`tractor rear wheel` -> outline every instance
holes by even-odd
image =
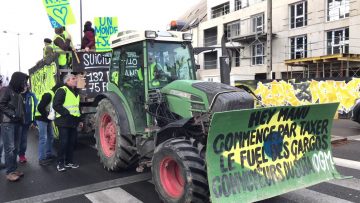
[[[105,169],[115,171],[122,168],[127,168],[129,164],[135,153],[127,148],[127,146],[133,146],[135,141],[134,136],[121,134],[121,127],[119,123],[117,112],[112,104],[109,99],[104,99],[99,102],[97,109],[96,118],[95,138],[96,140],[96,146],[100,160],[103,164]]]
[[[189,140],[181,139],[171,139],[159,145],[155,150],[152,162],[152,172],[154,185],[161,199],[165,202],[175,203],[182,202],[197,202],[201,203],[205,202],[209,202],[209,192],[205,161],[200,156],[198,149],[193,146]]]

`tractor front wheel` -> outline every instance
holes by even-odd
[[[182,202],[197,202],[201,203],[209,201],[209,192],[207,180],[207,176],[205,162],[200,156],[198,149],[193,146],[189,140],[181,139],[171,139],[159,145],[155,150],[152,163],[152,168],[153,180],[156,189],[161,199],[165,202],[175,203]]]
[[[106,169],[114,171],[119,169],[123,169],[128,167],[131,160],[134,156],[135,152],[128,149],[128,146],[133,146],[135,141],[134,136],[125,134],[121,134],[121,127],[119,123],[117,112],[112,104],[109,99],[104,99],[99,102],[97,109],[96,117],[96,126],[95,133],[96,145],[100,159]]]

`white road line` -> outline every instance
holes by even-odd
[[[93,184],[74,188],[64,190],[45,194],[27,198],[11,201],[11,203],[31,203],[48,202],[66,198],[90,193],[120,186],[138,182],[145,181],[149,180],[151,177],[151,173],[144,173],[140,174],[117,179]]]
[[[122,202],[131,203],[142,203],[142,201],[141,201],[130,194],[124,190],[118,187],[111,189],[84,195],[93,203],[124,203]]]
[[[321,203],[330,203],[328,202],[334,203],[332,202],[341,203],[350,203],[350,201],[349,201],[335,197],[321,193],[312,190],[306,189],[301,189],[281,195],[281,197],[285,198],[292,201],[293,202],[302,202]]]
[[[356,161],[350,160],[339,158],[333,157],[333,159],[335,163],[335,165],[337,165],[343,167],[359,170],[360,170],[360,162]]]
[[[353,140],[360,141],[360,135],[355,135],[357,136],[350,136],[346,137],[349,139],[347,140]]]
[[[360,191],[360,180],[356,178],[350,178],[348,179],[339,179],[328,181],[328,183],[344,187],[351,189]]]

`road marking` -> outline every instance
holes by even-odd
[[[349,139],[347,140],[353,140],[360,141],[360,135],[355,135],[357,136],[350,136],[346,137]]]
[[[120,203],[124,202],[129,203],[141,203],[143,202],[139,200],[124,190],[119,187],[111,189],[84,195],[93,203]]]
[[[360,162],[356,161],[350,160],[339,158],[333,157],[333,159],[335,163],[335,165],[337,165],[343,167],[350,168],[358,170],[360,170]]]
[[[149,180],[151,177],[151,173],[144,173],[140,174],[131,176],[103,182],[88,185],[59,191],[45,194],[27,198],[11,201],[11,203],[29,203],[48,202],[75,196],[82,195],[111,188],[119,187],[120,186],[138,182],[145,181]]]
[[[347,179],[337,179],[326,182],[328,183],[344,187],[351,189],[360,191],[360,180],[356,178],[351,178]]]
[[[335,197],[321,193],[312,190],[306,189],[300,189],[295,191],[294,191],[281,195],[281,197],[283,197],[289,200],[291,200],[291,202],[307,202],[326,203],[332,202],[341,203],[350,203],[350,201],[349,201]]]

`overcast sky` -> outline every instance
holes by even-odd
[[[33,67],[37,61],[42,58],[43,39],[46,37],[53,39],[54,34],[47,16],[42,0],[10,0],[4,1],[0,7],[0,74],[9,76],[19,69],[18,60],[18,50],[17,33],[20,33],[20,41],[21,71],[27,73],[29,68]],[[114,16],[118,17],[119,31],[131,29],[144,30],[142,29],[165,30],[170,21],[179,17],[191,7],[201,0],[103,0],[82,0],[83,8],[83,23],[88,20],[93,21],[94,17],[110,17]],[[80,0],[69,0],[76,19],[76,24],[68,26],[67,27],[73,38],[74,44],[80,44]],[[5,29],[8,33],[6,34],[2,33]],[[29,35],[30,31],[33,35]]]

